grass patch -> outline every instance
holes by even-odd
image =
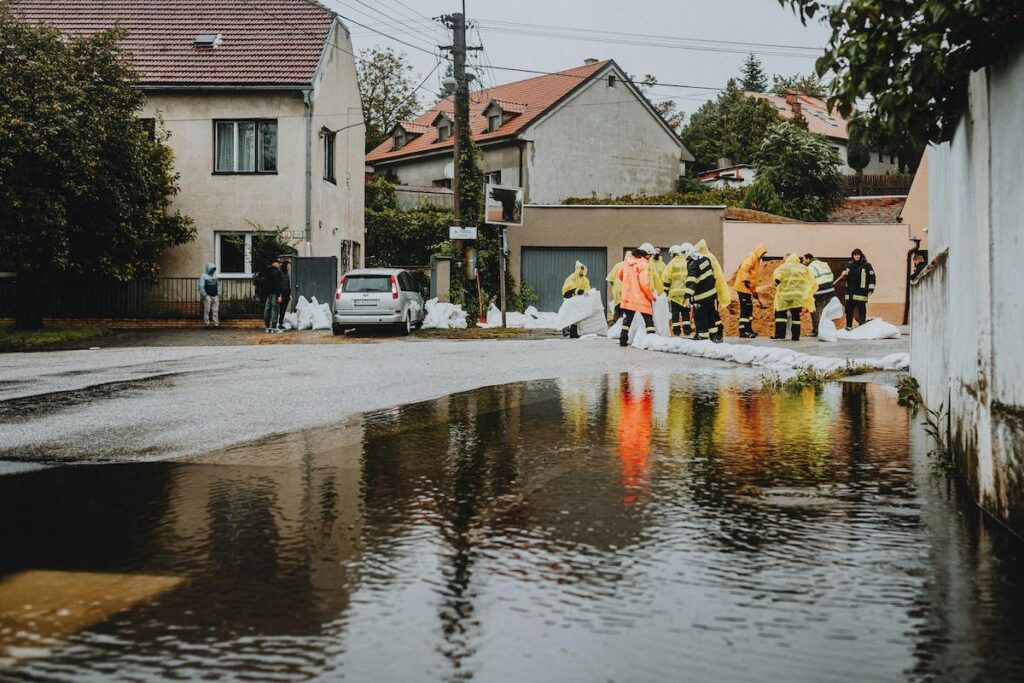
[[[105,328],[90,326],[49,326],[37,331],[17,330],[12,326],[0,326],[0,352],[38,350],[99,337],[107,333]]]
[[[936,411],[925,407],[924,429],[935,445],[927,454],[932,461],[932,466],[935,471],[946,476],[952,476],[956,471],[956,464],[955,457],[947,436],[948,412],[942,403]]]
[[[919,384],[916,379],[909,375],[906,375],[899,378],[896,385],[899,405],[915,409],[922,404],[922,399]]]
[[[554,332],[549,330],[529,330],[523,329],[470,327],[465,329],[432,329],[420,330],[414,333],[416,338],[437,339],[474,340],[497,339],[517,339],[553,336]]]
[[[874,367],[867,365],[855,365],[848,362],[845,366],[832,371],[824,372],[806,368],[799,371],[794,375],[785,378],[776,372],[771,372],[761,376],[761,380],[763,388],[774,391],[789,391],[798,392],[808,388],[820,389],[826,382],[839,380],[846,377],[863,374],[874,371]]]

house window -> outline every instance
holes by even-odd
[[[440,179],[436,179],[432,181],[432,186],[440,188],[452,188],[452,179],[446,178],[442,178]]]
[[[352,240],[341,240],[340,262],[341,272],[343,274],[353,269],[357,269],[361,267],[361,244]]]
[[[896,160],[896,159],[895,155],[890,155],[889,159],[889,163],[891,164],[895,164]]]
[[[501,185],[501,170],[486,173],[484,178],[486,184],[497,185]]]
[[[438,142],[445,141],[451,137],[451,128],[449,124],[445,123],[440,123],[437,128],[438,132],[437,139]]]
[[[252,254],[252,233],[235,232],[217,232],[215,236],[216,263],[219,276],[228,278],[233,277],[243,278],[252,276],[251,264]]]
[[[883,161],[884,163],[884,157],[882,152],[879,152],[878,155],[878,162],[882,163]]]
[[[142,128],[145,132],[148,139],[152,142],[156,140],[156,122],[154,118],[140,118],[139,121]]]
[[[405,136],[404,131],[400,130],[396,130],[393,136],[393,150],[397,150],[404,146],[405,142]]]
[[[323,136],[324,146],[324,161],[323,178],[332,183],[336,182],[335,169],[336,132],[325,131]]]
[[[277,173],[277,120],[238,120],[236,121],[215,121],[215,173]]]
[[[500,113],[494,113],[488,116],[488,126],[487,128],[488,132],[492,132],[496,131],[500,128],[501,124],[501,118],[502,118]]]
[[[607,86],[610,87],[616,87],[617,81],[617,80],[616,76],[612,74],[608,76],[607,81]]]

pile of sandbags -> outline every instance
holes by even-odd
[[[559,329],[557,325],[557,313],[551,312],[540,312],[533,306],[528,306],[523,313],[510,311],[506,312],[506,326],[510,329],[553,330]],[[478,325],[484,328],[501,327],[501,310],[492,302],[487,313],[487,322]]]
[[[880,318],[876,318],[868,321],[852,330],[840,330],[836,333],[839,339],[848,340],[876,340],[898,338],[902,335],[899,328],[887,322]]]
[[[300,330],[327,330],[332,328],[332,314],[329,304],[320,304],[315,296],[309,301],[304,296],[300,296],[296,303],[294,312],[285,315],[285,328]]]
[[[467,328],[466,312],[460,306],[449,303],[441,303],[435,298],[428,300],[425,304],[426,314],[423,325],[423,329],[463,329]]]
[[[556,329],[563,329],[575,324],[580,335],[602,335],[606,333],[608,328],[601,296],[597,290],[592,289],[582,295],[576,296],[564,300],[559,310],[555,321]]]

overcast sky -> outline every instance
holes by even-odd
[[[780,6],[776,0],[645,0],[641,1],[577,0],[520,0],[501,2],[466,1],[466,15],[479,26],[469,32],[471,45],[482,39],[486,53],[469,58],[479,64],[557,72],[582,64],[585,58],[614,59],[628,72],[638,76],[653,74],[660,83],[721,88],[729,77],[737,74],[748,50],[757,53],[768,73],[790,74],[810,72],[830,33],[828,27],[817,23],[804,27],[790,9]],[[428,50],[447,39],[442,27],[426,18],[460,10],[458,0],[321,0],[324,4],[352,21],[347,21],[357,49],[384,45],[403,52],[421,79],[438,63],[435,56],[396,41],[398,39]],[[660,86],[652,92],[652,99],[675,98],[683,110],[692,111],[716,93],[706,90]],[[529,74],[477,68],[485,86],[528,78]],[[424,86],[437,93],[442,68]],[[385,33],[387,38],[360,26],[356,22]]]

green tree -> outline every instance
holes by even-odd
[[[27,24],[0,7],[0,167],[0,214],[3,218],[0,248],[18,270],[16,326],[35,329],[42,325],[38,296],[45,283],[58,273],[90,274],[123,280],[155,276],[164,250],[195,238],[190,219],[168,209],[177,188],[167,136],[157,124],[152,134],[135,115],[145,103],[127,56],[117,44],[123,34],[115,30],[68,38],[52,27]]]
[[[969,74],[1010,54],[1014,46],[1024,39],[1024,0],[981,0],[973,3],[960,0],[859,0],[839,3],[823,0],[777,0],[783,5],[791,5],[804,22],[825,13],[832,30],[830,41],[816,65],[818,74],[834,73],[833,95],[840,113],[849,118],[856,113],[858,101],[867,101],[866,109],[859,114],[896,137],[903,137],[909,130],[917,141],[949,141],[962,114],[966,110]]]
[[[741,69],[740,82],[740,86],[743,90],[751,92],[766,92],[768,88],[768,78],[761,62],[752,52],[746,59]]]
[[[735,80],[730,79],[725,90],[716,100],[707,102],[692,115],[681,133],[681,137],[687,148],[695,157],[694,170],[700,171],[715,167],[719,158],[727,158],[736,163],[750,163],[768,129],[782,120],[775,108],[765,99],[745,96]]]
[[[828,96],[828,85],[815,73],[803,75],[797,74],[790,76],[774,75],[771,91],[778,95],[785,95],[788,90],[792,89],[809,96],[824,99]]]
[[[365,130],[365,148],[367,152],[375,148],[388,137],[389,132],[396,122],[413,118],[419,113],[420,103],[416,93],[417,84],[412,75],[413,69],[403,53],[397,53],[390,48],[382,49],[361,49],[357,63],[357,72]]]
[[[863,126],[859,125],[855,121],[850,124],[848,131],[849,135],[847,149],[847,163],[855,172],[856,195],[861,195],[862,189],[863,169],[870,163],[871,147],[869,139]]]
[[[770,129],[753,159],[757,177],[744,198],[744,207],[776,213],[802,220],[823,221],[837,207],[843,203],[845,196],[844,178],[838,169],[841,160],[835,149],[824,137],[807,132],[789,123],[780,123]]]

